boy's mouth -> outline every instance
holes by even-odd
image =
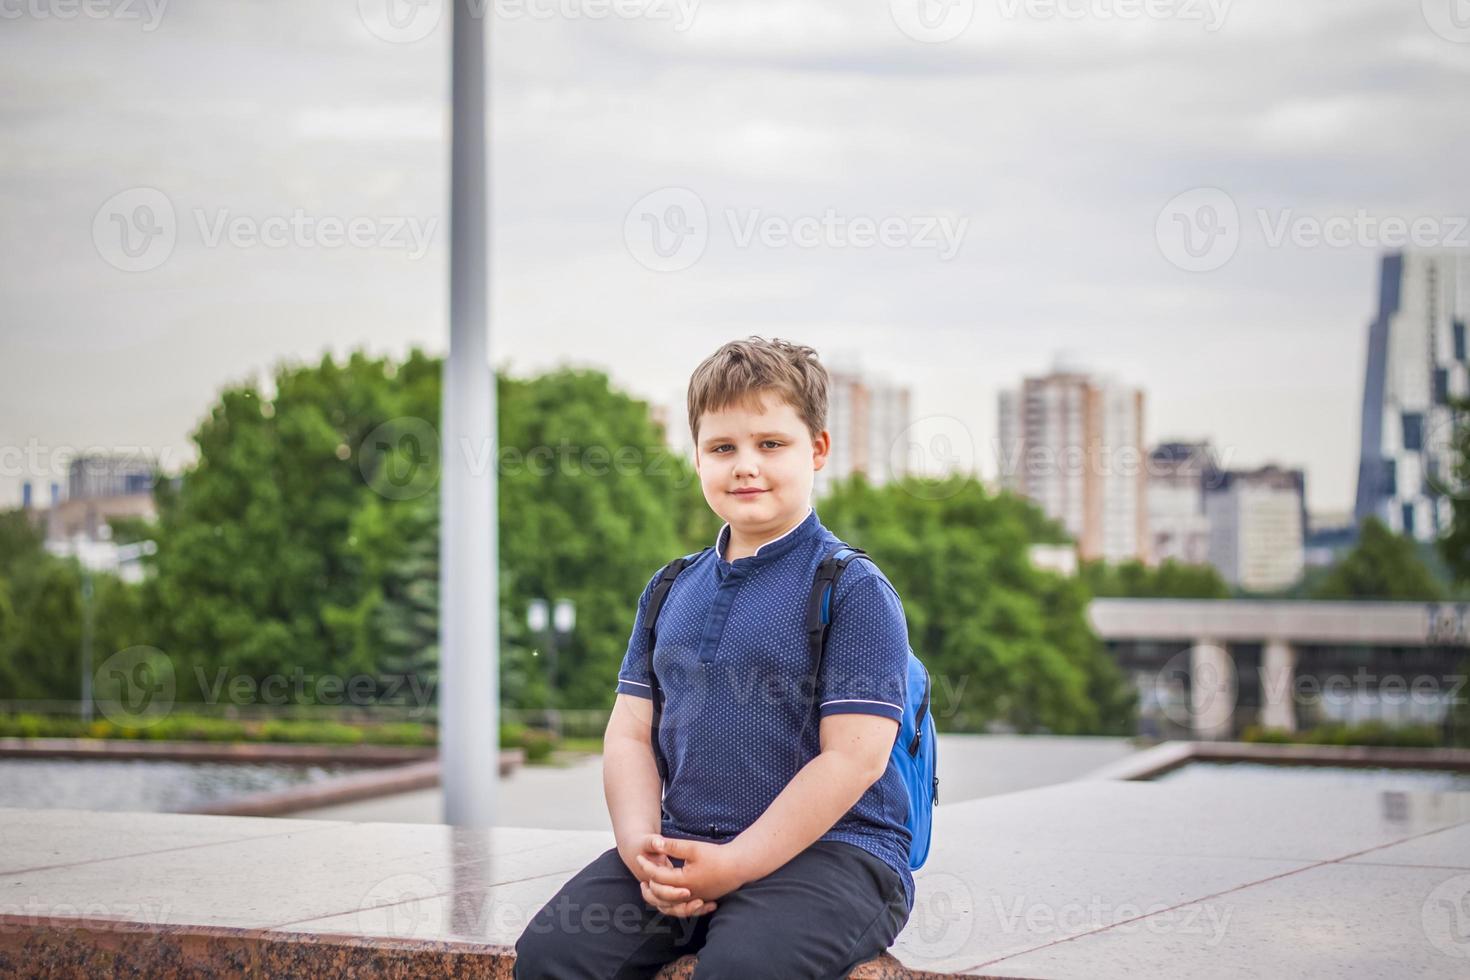
[[[766,492],[765,490],[750,488],[732,491],[733,494],[739,496],[754,496]]]

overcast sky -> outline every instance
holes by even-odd
[[[1313,510],[1346,510],[1353,497],[1366,326],[1373,312],[1378,256],[1402,219],[1433,244],[1465,246],[1470,197],[1470,12],[1433,0],[1150,0],[1149,14],[1127,0],[922,0],[625,0],[611,17],[571,0],[504,0],[493,6],[493,361],[523,374],[564,362],[601,367],[638,396],[672,401],[697,361],[727,339],[754,333],[798,339],[913,388],[915,415],[968,435],[982,471],[993,474],[997,391],[1049,367],[1059,351],[1147,391],[1147,439],[1211,438],[1231,465],[1302,465]],[[0,448],[0,505],[19,502],[21,478],[47,479],[72,447],[145,447],[175,463],[190,459],[188,436],[221,386],[330,350],[401,354],[411,345],[446,348],[448,21],[435,0],[312,0],[94,0],[97,16],[75,15],[67,0],[0,0]],[[355,244],[336,244],[331,222],[354,226]],[[1313,243],[1321,222],[1338,244]]]

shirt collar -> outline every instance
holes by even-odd
[[[818,523],[814,508],[809,505],[808,513],[804,519],[783,534],[758,546],[752,555],[737,559],[739,563],[761,564],[784,553],[801,540],[809,536],[815,529]],[[730,530],[730,525],[727,521],[716,536],[715,553],[722,566],[729,567],[733,564],[723,557]]]

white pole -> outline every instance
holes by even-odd
[[[485,7],[476,0],[454,0],[452,35],[452,124],[450,199],[450,344],[444,371],[443,412],[440,616],[440,757],[445,822],[452,825],[488,827],[492,824],[499,770],[498,723],[498,614],[495,457],[495,392],[488,352],[487,291],[488,263],[488,203],[485,129],[487,106],[483,18],[474,12]]]

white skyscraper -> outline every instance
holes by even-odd
[[[1148,558],[1145,454],[1143,436],[1144,395],[1141,390],[1122,386],[1116,379],[1090,374],[1075,367],[1058,364],[1049,375],[1025,379],[1019,390],[1002,391],[999,402],[1000,454],[1000,486],[1029,497],[1076,539],[1081,558],[1116,561]]]
[[[1466,321],[1470,318],[1470,263],[1460,250],[1390,252],[1382,258],[1378,313],[1370,326],[1362,410],[1360,460],[1355,515],[1357,521],[1376,515],[1394,531],[1427,541],[1436,539],[1450,524],[1450,499],[1445,495],[1459,490],[1453,471],[1452,439],[1454,426],[1448,400],[1470,395],[1470,377],[1467,373]]]
[[[1209,523],[1209,559],[1228,584],[1252,591],[1270,591],[1287,587],[1299,580],[1304,566],[1304,476],[1301,470],[1286,470],[1273,465],[1250,471],[1231,471],[1215,475],[1205,489],[1205,513]]]

